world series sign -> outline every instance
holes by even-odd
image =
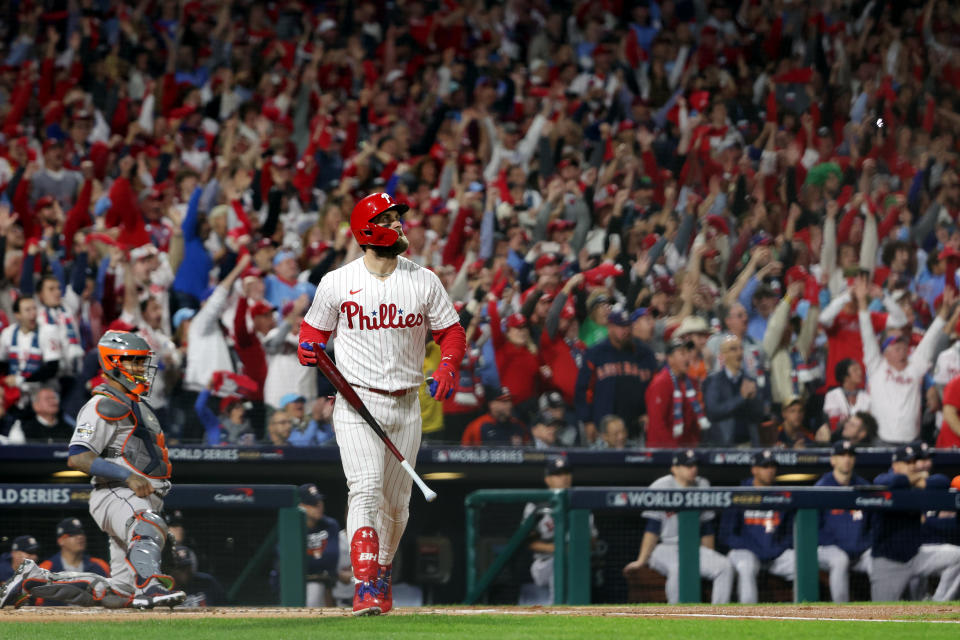
[[[723,488],[655,489],[632,487],[612,488],[575,488],[568,490],[568,503],[570,509],[640,509],[669,511],[711,509],[751,509],[762,508],[783,510],[812,509],[928,510],[956,510],[960,505],[960,493],[946,490],[889,490],[879,487],[775,487],[763,488],[749,487]]]

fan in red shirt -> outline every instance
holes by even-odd
[[[501,319],[497,309],[496,301],[492,300],[487,307],[490,319],[491,333],[501,385],[509,388],[515,405],[521,405],[538,396],[540,384],[540,363],[536,347],[531,339],[526,318],[520,313],[511,314],[506,321],[506,335],[501,328]]]
[[[943,448],[960,447],[960,376],[956,376],[945,386],[943,393],[943,420],[936,444],[936,448]]]
[[[827,376],[826,387],[831,388],[840,384],[835,378],[835,369],[837,364],[848,357],[863,365],[863,346],[859,331],[859,322],[855,308],[851,305],[849,292],[845,292],[832,301],[824,311],[819,320],[825,331],[828,340],[826,374]],[[878,335],[885,330],[888,314],[880,312],[870,312],[874,331]],[[839,313],[835,310],[840,306]]]
[[[646,391],[646,403],[648,418],[646,433],[646,447],[658,448],[696,447],[700,441],[702,409],[697,398],[699,390],[695,382],[687,377],[685,373],[689,365],[693,343],[680,339],[674,339],[667,346],[667,366],[661,369],[653,378]]]

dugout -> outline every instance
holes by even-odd
[[[528,501],[550,506],[555,524],[554,585],[554,603],[576,605],[599,603],[590,591],[595,584],[589,517],[591,513],[597,516],[597,529],[602,527],[601,521],[620,521],[622,530],[631,530],[632,548],[630,553],[607,551],[607,564],[617,570],[635,557],[643,530],[639,523],[639,514],[647,510],[676,512],[679,524],[679,590],[681,603],[698,603],[702,601],[699,555],[701,525],[700,513],[705,510],[771,509],[792,514],[793,542],[796,558],[796,569],[792,599],[796,602],[814,602],[829,598],[822,597],[817,552],[819,511],[835,509],[898,512],[957,512],[960,508],[960,492],[953,490],[890,490],[885,487],[868,486],[864,487],[728,487],[665,489],[650,489],[642,487],[574,488],[563,490],[479,490],[467,496],[467,603],[472,604],[485,599],[487,591],[496,584],[497,576],[523,548],[536,522],[537,512],[522,519],[495,558],[488,562],[481,562],[477,550],[482,547],[484,511],[510,505],[514,511]]]
[[[511,447],[466,447],[426,445],[418,453],[417,468],[440,497],[433,503],[426,503],[415,489],[410,503],[411,519],[401,544],[402,574],[397,579],[422,586],[427,604],[463,603],[467,594],[466,527],[465,498],[480,489],[542,490],[544,461],[553,455],[564,454],[573,465],[575,487],[643,487],[667,472],[673,456],[673,450],[631,449],[618,451],[577,449],[551,450]],[[247,486],[251,483],[318,484],[326,496],[326,512],[343,524],[347,495],[337,448],[172,446],[170,450],[175,488],[184,484]],[[276,512],[188,508],[183,511],[196,534],[197,553],[213,562],[213,574],[238,571],[259,547],[247,544],[248,537],[260,542],[276,523]],[[0,446],[0,481],[16,488],[62,486],[83,481],[75,475],[65,474],[67,448],[55,445]],[[599,570],[604,585],[592,591],[606,602],[627,602],[628,588],[615,565],[621,558],[636,554],[638,537],[634,529],[642,526],[639,510],[603,510],[596,511],[597,525],[607,545],[607,561],[612,567]],[[55,503],[50,511],[5,503],[0,494],[0,550],[6,550],[13,537],[27,532],[40,536],[59,519],[78,511],[62,512]],[[775,450],[780,486],[809,485],[829,469],[830,449]],[[700,473],[716,487],[735,485],[750,474],[751,449],[701,449]],[[482,559],[491,563],[518,526],[523,505],[501,504],[485,514]],[[518,584],[529,580],[529,558],[513,557],[496,583],[501,593],[498,602],[516,602]],[[857,473],[869,479],[889,469],[892,448],[860,448],[857,454]],[[934,450],[935,471],[951,476],[960,473],[960,450]],[[277,602],[266,582],[259,591],[242,594],[247,602]],[[232,532],[249,531],[242,542]]]

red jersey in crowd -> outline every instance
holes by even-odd
[[[827,380],[826,385],[830,389],[840,384],[835,378],[835,366],[841,361],[848,358],[855,359],[863,368],[863,345],[860,333],[858,317],[856,312],[841,311],[837,316],[831,326],[824,328],[828,341],[826,375]],[[879,312],[870,312],[874,331],[878,336],[884,331],[888,314]]]
[[[938,448],[943,448],[960,447],[960,435],[952,429],[944,417],[941,427],[940,432],[935,445]],[[960,410],[960,376],[952,379],[945,387],[943,393],[943,404],[945,408],[948,405]]]
[[[690,398],[684,396],[682,400],[683,432],[678,438],[673,435],[674,412],[674,385],[668,367],[663,367],[653,378],[646,390],[646,403],[648,420],[646,431],[646,447],[658,448],[696,447],[700,443],[701,431],[697,416]],[[696,386],[694,381],[687,377],[686,384]]]

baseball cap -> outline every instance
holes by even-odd
[[[56,532],[57,537],[64,535],[77,535],[84,534],[84,530],[81,521],[77,518],[67,518],[57,523]]]
[[[197,312],[195,309],[185,307],[180,309],[173,314],[172,323],[174,330],[178,329],[184,321],[192,318]]]
[[[23,535],[15,538],[12,543],[11,547],[11,551],[20,551],[33,554],[39,553],[39,545],[37,539],[30,535]]]
[[[175,568],[189,567],[196,572],[197,564],[197,556],[193,550],[183,545],[175,545],[172,551],[172,563]]]
[[[782,408],[785,409],[797,403],[802,403],[803,401],[802,397],[798,395],[789,395],[782,405]]]
[[[555,475],[572,472],[572,466],[569,462],[566,456],[554,456],[548,459],[545,470],[545,475]]]
[[[832,455],[843,455],[847,454],[852,455],[856,455],[856,448],[854,444],[847,440],[841,440],[834,443],[832,447]]]
[[[698,316],[686,316],[681,322],[674,334],[677,338],[692,334],[710,334],[710,328],[705,319]]]
[[[280,263],[288,259],[296,260],[297,257],[296,254],[291,251],[279,251],[274,257],[272,263],[274,267],[278,266]]]
[[[675,453],[672,458],[672,465],[689,466],[694,466],[698,464],[698,457],[695,451],[691,449],[687,449]]]
[[[515,313],[510,315],[507,319],[507,328],[523,328],[527,326],[527,319],[523,314],[519,313]]]
[[[145,244],[130,250],[130,256],[131,260],[137,260],[157,255],[159,253],[157,248],[151,244]]]
[[[917,451],[910,445],[904,445],[897,448],[893,454],[892,458],[892,462],[910,462],[918,459]]]
[[[608,316],[608,324],[619,326],[628,326],[631,324],[631,320],[627,312],[622,309],[613,309]]]
[[[601,304],[612,302],[611,301],[610,297],[604,294],[598,294],[594,298],[594,294],[591,294],[590,299],[588,297],[588,310],[591,311],[596,307]]]
[[[554,426],[563,424],[563,420],[560,418],[548,412],[544,411],[539,414],[536,424],[543,424],[549,426]]]
[[[299,486],[300,503],[311,505],[316,505],[325,500],[325,496],[314,483],[307,483]]]
[[[274,307],[267,303],[263,301],[257,301],[252,305],[250,306],[249,311],[250,317],[254,316],[266,314],[271,314],[275,311]]]
[[[541,395],[539,402],[539,407],[541,411],[550,408],[558,408],[565,407],[562,395],[556,391],[551,391]]]
[[[751,464],[754,466],[777,466],[777,462],[770,449],[764,449],[755,453],[754,453],[751,459]]]
[[[927,442],[921,440],[917,440],[910,443],[910,444],[915,450],[917,459],[931,459],[933,453],[930,446]]]
[[[631,323],[642,317],[646,316],[648,313],[648,307],[641,307],[634,310],[630,315],[630,319]]]
[[[305,397],[295,392],[291,392],[286,394],[280,399],[279,408],[284,409],[290,404],[296,402],[304,402],[306,401]]]
[[[548,253],[539,257],[535,262],[534,269],[539,270],[547,266],[561,264],[562,260],[557,254]]]
[[[46,195],[48,196],[43,196],[37,199],[34,206],[34,210],[37,211],[46,207],[50,207],[54,205],[55,200],[52,196]]]
[[[901,342],[908,343],[906,336],[900,335],[898,336],[889,336],[883,341],[881,349],[881,353],[887,349],[890,345],[896,342]]]
[[[682,348],[690,349],[694,347],[693,343],[689,341],[685,340],[681,338],[672,338],[667,344],[665,350],[666,354],[670,354],[677,349]]]
[[[167,523],[168,527],[180,527],[184,526],[185,519],[183,514],[181,510],[177,509],[172,511],[165,514],[165,519]]]

